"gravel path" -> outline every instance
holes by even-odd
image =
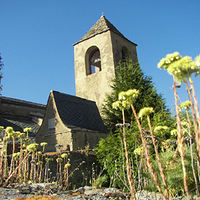
[[[95,189],[91,187],[87,186],[74,190],[70,190],[62,191],[55,187],[55,185],[49,184],[34,184],[32,185],[24,185],[20,186],[16,189],[0,188],[0,199],[19,200],[27,200],[25,199],[34,200],[63,200],[67,199],[76,200],[107,200],[111,199],[122,200],[129,200],[130,195],[122,192],[124,191],[114,188],[105,188]],[[162,196],[153,192],[142,191],[138,191],[136,194],[136,199],[139,200],[162,200],[163,198]],[[180,198],[176,198],[176,200],[190,200],[193,198],[188,197],[178,197]],[[197,197],[192,199],[195,200],[200,200],[200,198]]]
[[[22,189],[14,189],[0,188],[0,199],[19,200],[26,199],[30,198],[31,200],[44,199],[50,199],[54,200],[59,199],[63,200],[66,199],[79,200],[83,199],[92,200],[98,200],[119,199],[129,199],[128,195],[124,194],[122,191],[115,188],[92,189],[92,187],[88,187],[80,188],[76,190],[72,191],[62,191],[55,193],[53,193],[48,190],[44,190],[40,188],[37,188],[40,190],[34,189],[31,187],[26,186]]]

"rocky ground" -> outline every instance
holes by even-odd
[[[129,200],[130,198],[130,194],[125,193],[121,190],[114,188],[105,188],[95,189],[91,187],[87,186],[74,190],[61,190],[54,184],[34,184],[30,185],[25,185],[15,186],[15,189],[11,188],[0,188],[0,199],[19,200],[24,200],[28,199],[29,200],[62,200],[68,199],[77,200],[106,200],[110,199],[123,200]],[[144,191],[139,191],[141,192],[137,192],[136,196],[137,200],[159,200],[163,199],[161,195]],[[185,200],[200,200],[200,198],[182,197],[178,197],[180,198],[176,198],[176,200],[180,199]]]

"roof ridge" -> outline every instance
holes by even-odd
[[[0,102],[8,103],[9,105],[9,103],[16,104],[20,105],[21,104],[29,106],[46,107],[46,105],[38,103],[36,103],[29,101],[18,99],[9,97],[1,96],[0,97]]]
[[[104,18],[105,22],[109,29],[110,30],[113,32],[114,32],[119,35],[125,38],[125,36],[112,24],[107,18],[106,19],[104,15],[101,16]]]
[[[68,94],[57,91],[51,90],[52,94],[54,95],[56,93],[70,98],[77,99],[87,102],[92,102],[96,104],[96,102],[92,100],[87,99],[80,97]]]

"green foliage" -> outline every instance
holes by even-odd
[[[183,57],[177,52],[171,54],[167,54],[165,58],[161,59],[158,64],[158,68],[165,69],[169,74],[173,76],[173,85],[175,101],[177,124],[177,131],[174,130],[171,132],[175,137],[177,133],[177,144],[178,150],[181,156],[182,169],[183,175],[184,189],[188,197],[189,193],[190,185],[190,180],[187,179],[191,171],[188,171],[187,167],[187,163],[186,154],[184,146],[185,140],[184,142],[184,137],[186,133],[193,136],[193,138],[196,148],[196,152],[198,160],[198,167],[199,165],[198,174],[199,177],[200,165],[200,156],[199,151],[200,147],[199,140],[199,125],[200,117],[197,97],[196,97],[194,85],[191,77],[194,73],[196,77],[200,72],[200,58],[198,55],[193,62],[191,57],[187,56]],[[185,83],[188,95],[190,100],[178,106],[178,97],[176,88],[177,88],[176,82],[182,83],[183,82]],[[200,195],[197,176],[194,170],[193,166],[193,174],[194,178],[193,183],[195,182],[196,191],[198,195]],[[190,118],[188,111],[189,107],[191,107],[192,114],[193,118],[193,122]],[[184,108],[185,110],[185,118],[180,111]],[[193,154],[191,151],[191,158],[193,158]],[[192,167],[194,164],[192,161],[191,163]],[[181,122],[181,118],[183,121],[185,122]],[[187,120],[187,122],[184,121]]]
[[[59,163],[60,163],[64,160],[62,158],[58,158],[55,160]]]
[[[27,150],[30,152],[35,152],[37,150],[38,146],[38,144],[36,143],[31,143],[33,144],[29,144],[27,147]]]
[[[182,102],[179,106],[179,110],[182,111],[184,109],[187,113],[189,111],[191,106],[191,102],[189,101],[184,101],[186,102]],[[182,113],[181,112],[181,114],[182,114]]]
[[[141,109],[138,115],[139,118],[143,118],[143,116],[148,116],[152,113],[154,112],[152,107],[145,107]]]
[[[4,129],[4,127],[2,126],[0,126],[0,131],[3,131]]]
[[[120,62],[116,69],[116,76],[113,80],[112,89],[112,93],[109,95],[107,95],[102,109],[102,113],[104,122],[110,131],[113,133],[116,131],[115,125],[122,122],[122,116],[120,110],[116,110],[112,108],[112,103],[118,100],[118,94],[122,91],[126,91],[133,88],[139,91],[137,99],[134,103],[134,107],[136,108],[136,112],[139,112],[140,109],[144,107],[153,107],[156,114],[161,111],[160,118],[162,118],[162,121],[169,120],[170,116],[169,112],[166,109],[165,102],[161,95],[157,93],[156,89],[153,85],[152,78],[144,75],[138,63],[134,63],[131,59],[127,59],[123,62]],[[127,110],[125,114],[126,118],[130,122],[134,120],[134,118],[131,110]]]
[[[61,153],[61,157],[64,159],[66,159],[69,155],[67,153],[63,153],[62,155]]]
[[[69,163],[65,164],[64,168],[68,168],[72,165],[68,162]]]
[[[151,177],[145,174],[145,164],[141,164],[144,154],[142,153],[143,149],[141,145],[141,139],[138,127],[131,109],[127,109],[129,106],[122,106],[122,102],[125,100],[134,105],[137,113],[144,107],[148,107],[148,114],[150,114],[153,128],[163,125],[170,128],[168,129],[157,133],[158,138],[157,140],[160,150],[161,148],[162,142],[171,137],[170,130],[175,127],[175,120],[166,108],[162,95],[158,94],[152,83],[152,79],[144,75],[138,63],[133,63],[132,59],[128,59],[124,62],[120,62],[116,70],[116,76],[113,82],[112,89],[112,93],[106,97],[102,112],[104,121],[111,132],[109,136],[105,139],[101,139],[97,148],[97,156],[100,162],[106,169],[109,177],[111,186],[113,186],[125,189],[127,186],[125,154],[124,149],[122,135],[122,130],[116,129],[115,125],[122,122],[122,116],[121,109],[117,110],[113,108],[126,108],[125,115],[126,122],[131,124],[130,128],[126,128],[126,139],[129,158],[131,158],[132,175],[135,177],[134,182],[136,188],[141,179],[144,183],[145,175],[147,180]],[[142,127],[147,130],[149,129],[146,117],[142,120]],[[152,145],[149,150],[150,155],[154,160],[154,149]],[[134,150],[139,149],[140,155]],[[145,137],[149,133],[145,132]],[[117,101],[119,97],[120,101]],[[146,110],[144,110],[146,114]]]
[[[95,180],[93,184],[95,188],[101,188],[103,184],[107,182],[107,177],[108,179],[107,175],[103,174],[105,175],[100,176]]]
[[[41,145],[40,146],[44,147],[48,145],[48,143],[47,142],[43,142],[39,144]]]
[[[194,59],[196,60],[194,62],[191,57],[187,56],[182,57],[179,53],[180,52],[175,52],[171,54],[167,54],[165,58],[161,59],[159,63],[158,64],[158,68],[165,69],[166,69],[169,74],[174,76],[176,79],[176,81],[181,83],[181,82],[186,80],[186,79],[191,77],[192,74],[199,75],[200,71],[200,64],[199,59],[200,61],[200,56],[198,56]]]
[[[167,54],[165,58],[162,58],[158,64],[158,68],[162,69],[166,69],[167,70],[171,64],[172,63],[181,59],[182,57],[179,52],[175,52],[171,54]]]
[[[6,127],[6,132],[9,134],[13,132],[13,128],[11,127]]]
[[[42,150],[43,148],[42,152],[44,152],[45,148],[48,144],[47,142],[43,142],[39,144],[41,145],[39,146],[42,146]]]
[[[182,193],[184,190],[183,178],[183,174],[182,165],[180,161],[180,155],[176,152],[169,149],[164,152],[160,154],[160,156],[164,169],[167,179],[167,183],[169,188],[170,194],[170,196],[174,197],[181,189]],[[188,172],[187,182],[188,184],[189,190],[191,190],[195,189],[195,184],[193,175],[192,171],[191,160],[190,147],[188,148],[186,148],[185,152],[186,168]],[[159,172],[158,165],[156,160],[154,160],[154,168],[157,173]],[[196,174],[197,172],[197,158],[198,157],[194,156],[195,168]],[[149,189],[154,187],[152,182],[150,182],[150,185],[148,186],[148,190]]]
[[[6,127],[0,126],[0,130],[3,137],[1,142],[0,157],[0,175],[1,179],[0,182],[0,186],[4,187],[13,182],[22,184],[23,182],[26,183],[29,181],[33,182],[45,180],[46,175],[43,168],[44,167],[43,160],[45,159],[47,164],[51,158],[47,161],[44,157],[43,153],[40,151],[36,152],[38,147],[38,143],[30,143],[30,138],[26,137],[25,138],[26,134],[18,131],[14,131],[13,127]],[[8,161],[8,157],[7,153],[8,147],[8,142],[12,143],[12,151],[10,164]],[[15,144],[19,141],[19,151],[15,148]],[[29,132],[31,131],[31,128],[25,128],[24,131]],[[42,143],[44,147],[48,143]],[[31,160],[29,156],[29,155],[31,155]],[[37,165],[37,171],[35,170]]]
[[[114,133],[116,134],[109,134],[109,136],[105,139],[101,139],[97,148],[97,157],[99,161],[104,167],[107,172],[110,179],[110,186],[115,187],[121,188],[125,189],[125,185],[124,182],[127,182],[126,171],[126,165],[124,147],[122,136],[122,130],[118,129],[119,130]],[[141,143],[139,135],[136,124],[130,129],[126,128],[127,148],[129,152],[129,155],[131,159],[131,163],[135,166],[136,164],[134,149]],[[134,170],[133,173],[135,173]]]

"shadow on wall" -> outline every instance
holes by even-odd
[[[65,160],[65,162],[63,158],[62,167],[62,172],[64,172],[64,165],[68,162],[70,163],[69,172],[69,189],[73,189],[81,187],[88,185],[91,185],[92,181],[98,177],[101,168],[98,162],[95,154],[93,150],[78,150],[80,151],[62,152],[55,152],[45,153],[44,156],[44,160],[47,158],[53,158],[53,161],[50,161],[48,166],[45,167],[48,167],[48,181],[51,182],[59,182],[59,169],[58,164],[56,160],[57,158],[61,157],[61,155],[65,153],[69,155],[68,156]]]

